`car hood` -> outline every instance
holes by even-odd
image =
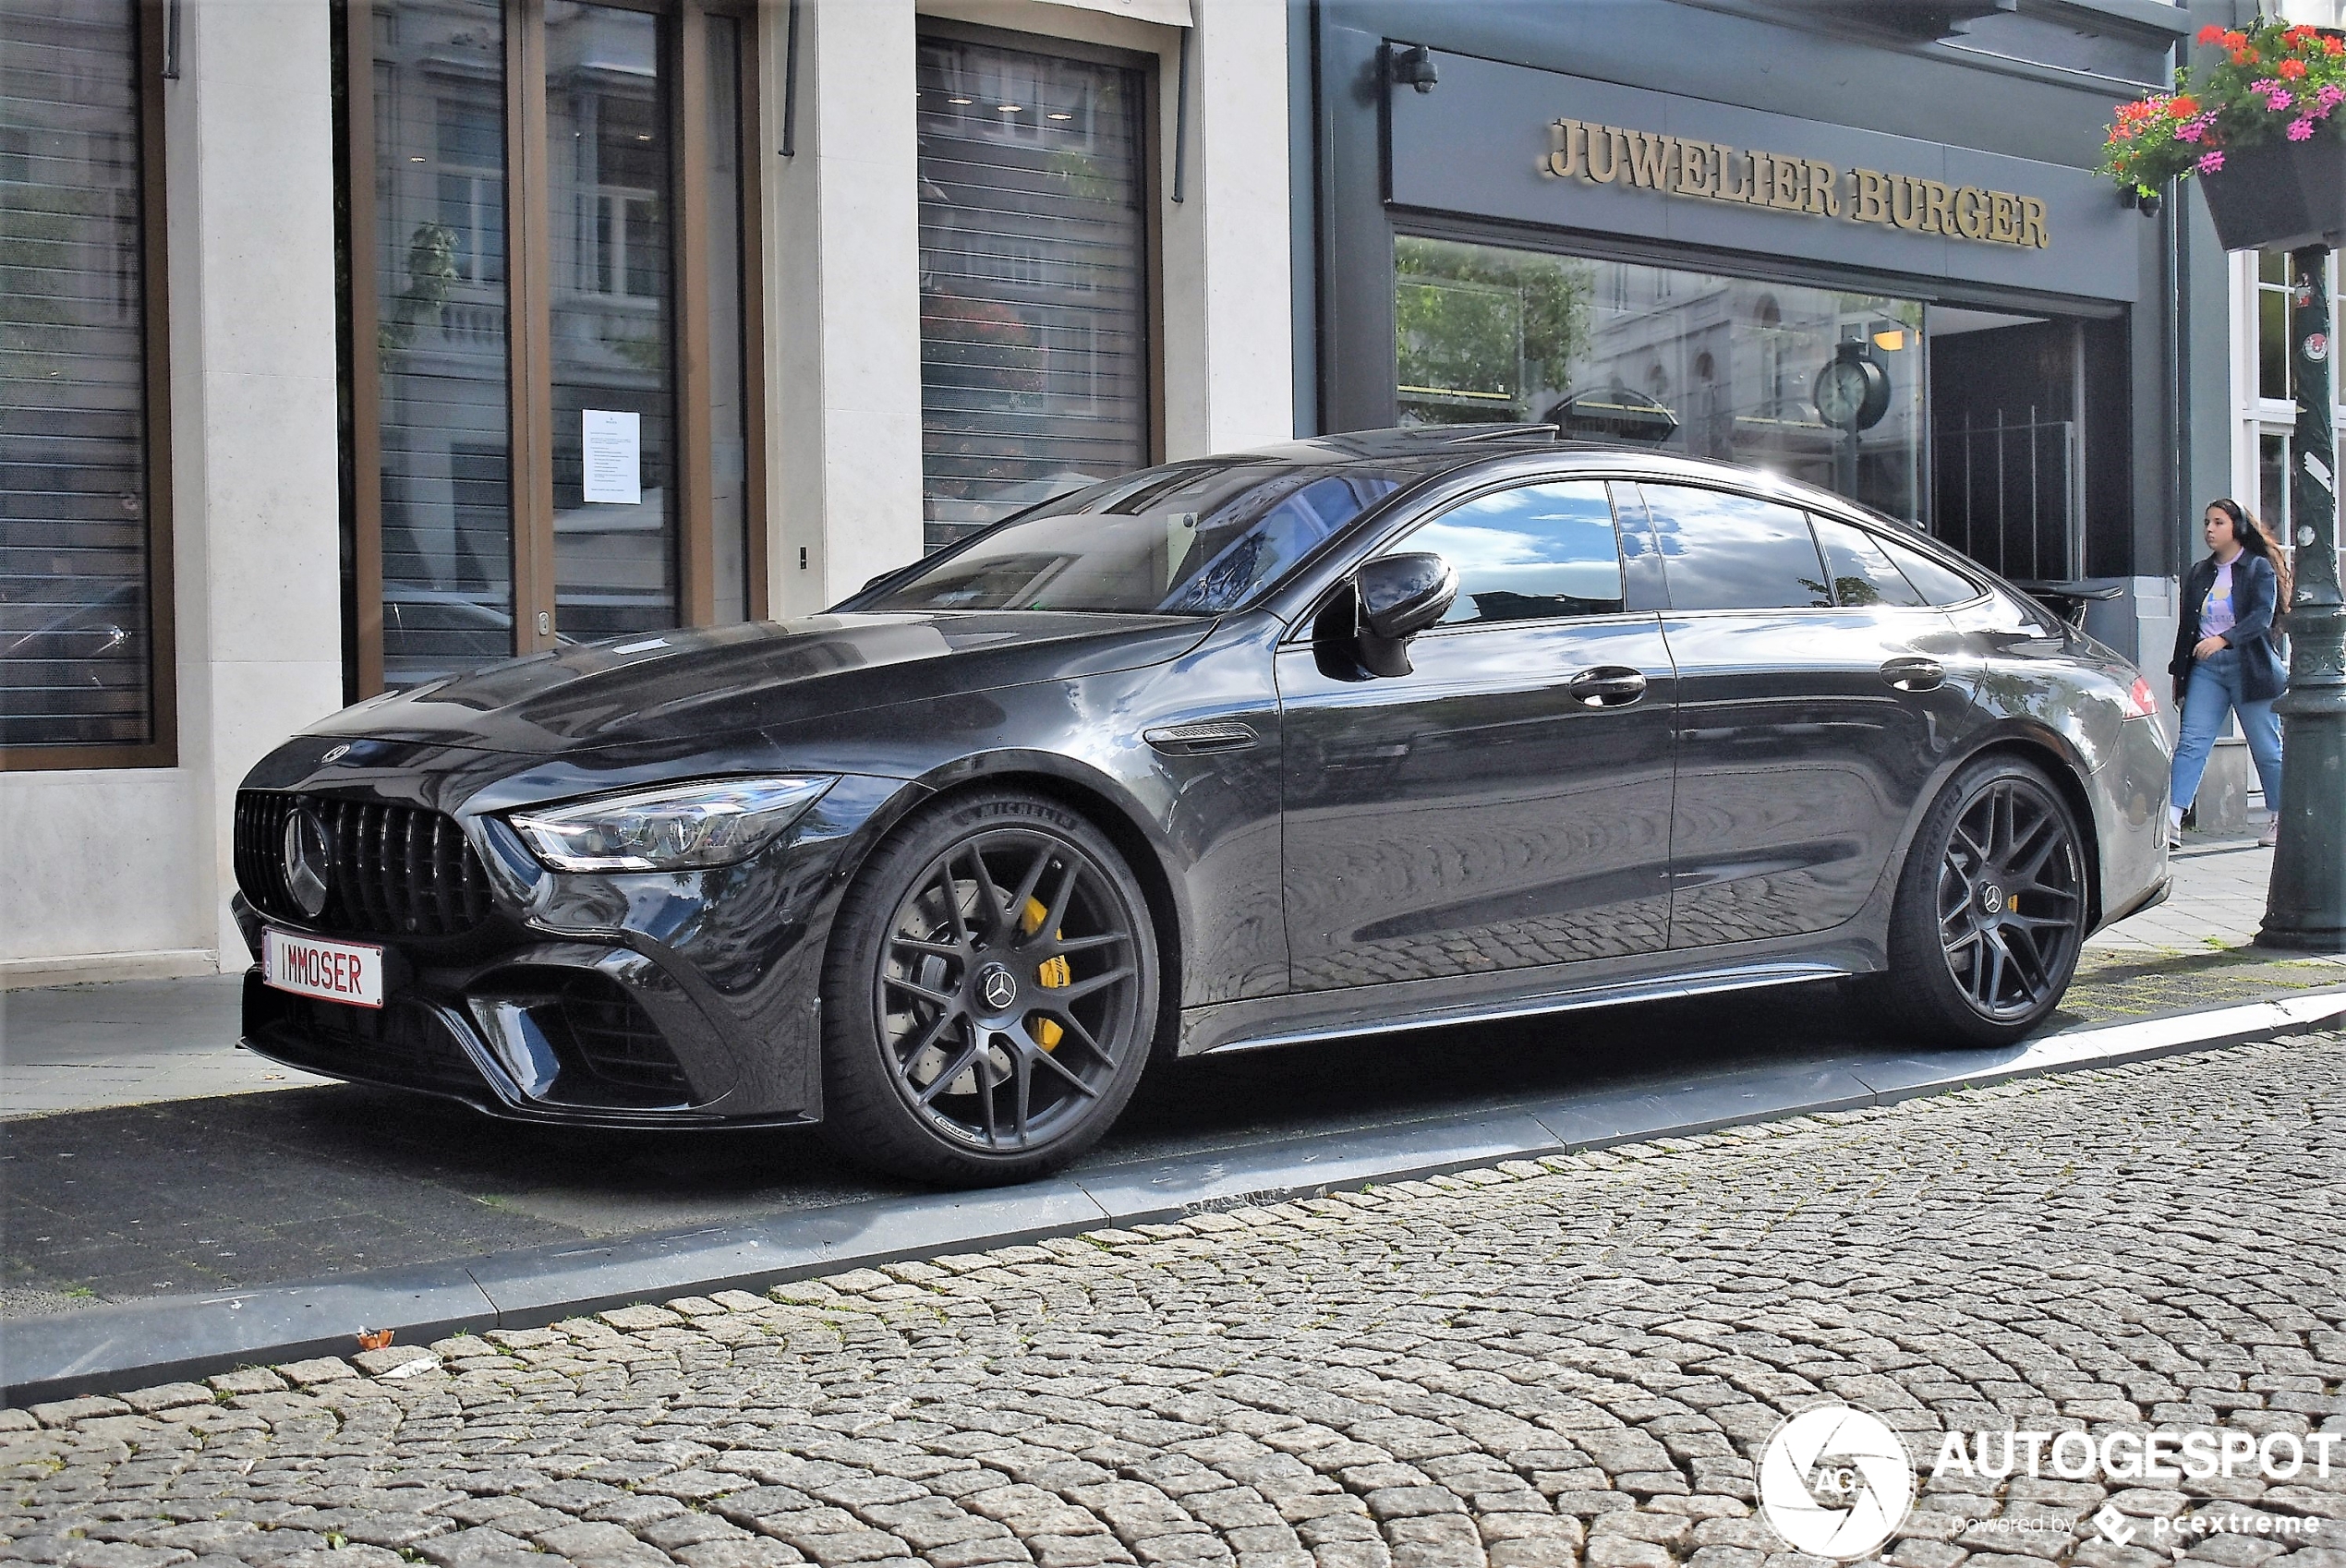
[[[1172,658],[1202,641],[1213,623],[1197,618],[1057,612],[966,611],[915,614],[845,614],[639,635],[512,660],[357,705],[306,732],[511,753],[543,754],[754,732],[904,702],[1137,668]]]

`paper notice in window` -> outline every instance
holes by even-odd
[[[582,467],[583,501],[589,503],[639,504],[641,501],[641,416],[635,412],[582,410]]]

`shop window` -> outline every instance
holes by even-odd
[[[174,760],[165,390],[161,202],[160,43],[149,10],[126,0],[0,0],[0,766],[14,768],[167,766]]]
[[[918,55],[924,495],[926,547],[937,549],[1014,511],[1150,462],[1153,444],[1144,75],[1129,65],[943,36],[923,36]]]
[[[1921,305],[1912,301],[1403,235],[1396,239],[1397,406],[1404,424],[1557,421],[1572,433],[1662,444],[1672,451],[1770,467],[1908,518],[1922,514],[1924,383]],[[1851,356],[1866,360],[1886,384],[1888,399],[1856,417],[1829,418],[1815,402],[1820,371]]]
[[[337,8],[345,81],[339,127],[345,145],[350,254],[372,261],[345,277],[349,427],[350,695],[399,686],[561,643],[759,614],[764,590],[756,467],[747,437],[756,424],[754,191],[744,144],[750,132],[746,9],[702,0],[658,8],[564,0],[395,0]]]

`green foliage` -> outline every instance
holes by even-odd
[[[2196,37],[2203,51],[2199,64],[2177,71],[2177,89],[2118,104],[2098,170],[2139,196],[2151,196],[2170,179],[2221,172],[2227,149],[2340,136],[2340,123],[2332,114],[2346,98],[2346,39],[2328,30],[2267,18],[2242,30],[2205,26]]]
[[[1592,282],[1588,265],[1535,254],[1408,236],[1396,240],[1397,377],[1403,388],[1426,389],[1415,395],[1518,413],[1533,390],[1567,385],[1572,362],[1587,345]]]
[[[459,274],[454,261],[459,238],[454,229],[436,222],[418,225],[409,243],[406,264],[407,287],[393,299],[391,308],[383,313],[378,328],[378,351],[386,356],[403,353],[411,346],[418,326],[426,317],[437,320]]]

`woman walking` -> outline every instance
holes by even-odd
[[[2258,842],[2274,844],[2281,784],[2281,733],[2271,705],[2287,688],[2287,669],[2274,644],[2273,624],[2279,607],[2287,601],[2290,582],[2287,563],[2255,518],[2235,501],[2219,498],[2204,513],[2204,536],[2211,554],[2193,566],[2184,582],[2177,642],[2170,669],[2182,711],[2181,733],[2171,765],[2169,846],[2180,848],[2182,814],[2192,803],[2227,712],[2236,713],[2264,790],[2267,810]]]

